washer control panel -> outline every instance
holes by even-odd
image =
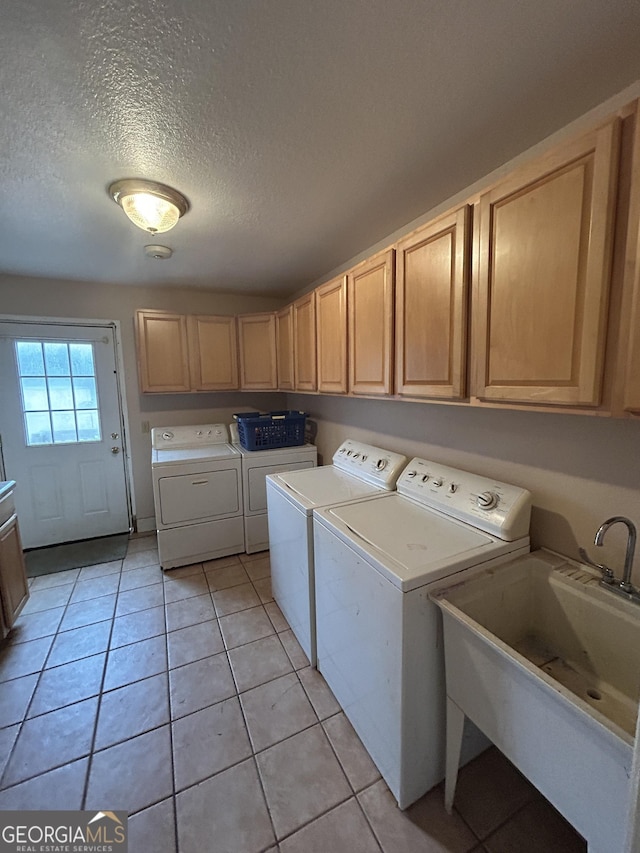
[[[399,493],[415,501],[463,521],[507,541],[511,541],[528,535],[531,509],[531,494],[525,489],[419,458],[413,458],[397,480],[397,489]]]
[[[151,431],[152,449],[161,450],[197,447],[203,445],[225,443],[229,443],[229,434],[226,424],[207,424],[203,425],[185,426],[154,428]]]
[[[335,467],[361,479],[389,490],[394,490],[396,482],[407,461],[406,456],[347,438],[334,453],[332,461]]]

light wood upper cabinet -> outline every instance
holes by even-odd
[[[191,390],[187,336],[187,316],[160,311],[144,310],[137,312],[136,321],[138,365],[140,388],[143,393],[150,392],[171,393]]]
[[[470,259],[470,207],[466,205],[404,237],[396,246],[396,394],[418,398],[462,399],[466,393],[466,366],[468,299]]]
[[[317,386],[316,363],[316,328],[315,305],[315,292],[311,292],[296,300],[293,304],[294,330],[294,383],[296,391],[315,391]]]
[[[480,198],[477,265],[474,297],[476,368],[476,396],[487,401],[585,406],[597,406],[601,399],[619,146],[619,124],[616,119],[574,141],[557,148],[543,158],[516,171]]]
[[[354,267],[348,274],[349,358],[349,391],[356,395],[388,395],[392,393],[393,306],[394,292],[394,250],[389,249]]]
[[[238,375],[236,318],[232,316],[202,315],[186,316],[163,311],[139,310],[136,317],[138,366],[141,392],[146,393],[170,393],[227,390],[238,389]]]
[[[622,313],[624,331],[621,339],[622,349],[622,365],[624,376],[622,405],[624,412],[640,415],[640,100],[635,104],[634,117],[634,132],[628,180],[630,184],[626,247],[624,266],[625,276]]]
[[[235,316],[215,315],[195,315],[187,317],[187,325],[190,362],[191,389],[200,391],[233,390],[238,388],[238,366],[236,320]]]
[[[240,361],[240,385],[241,389],[264,390],[277,390],[276,343],[276,319],[274,313],[243,314],[238,317],[238,326]]]
[[[316,337],[317,359],[317,390],[322,393],[343,394],[347,392],[347,281],[346,276],[342,276],[316,288]]]
[[[293,304],[276,313],[277,378],[278,377],[278,390],[294,390],[294,358],[293,335]]]

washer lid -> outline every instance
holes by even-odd
[[[481,563],[495,555],[497,549],[513,547],[467,525],[419,506],[394,493],[384,500],[371,500],[361,503],[352,503],[323,510],[318,517],[347,541],[351,541],[374,559],[376,569],[386,576],[393,584],[405,591],[430,583],[456,571]]]
[[[331,465],[293,472],[270,475],[269,480],[278,486],[281,491],[310,514],[315,507],[320,507],[371,496],[384,490],[380,487],[369,484],[338,469]]]

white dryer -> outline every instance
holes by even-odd
[[[484,569],[529,552],[530,495],[526,490],[421,459],[413,459],[398,478],[397,491],[384,498],[315,510],[314,523],[317,643],[317,665],[403,810],[445,777],[445,681],[441,616],[428,595],[434,584],[451,576],[457,583],[462,572]],[[489,744],[473,729],[462,760],[468,760]]]
[[[300,446],[253,450],[244,449],[239,440],[237,423],[231,423],[229,429],[233,446],[241,453],[242,461],[243,501],[245,548],[247,553],[259,552],[269,548],[266,484],[266,475],[315,468],[317,464],[317,448],[309,443]]]
[[[313,540],[313,509],[356,499],[365,500],[388,493],[395,488],[396,480],[406,461],[405,456],[353,440],[347,439],[335,452],[331,465],[320,467],[313,470],[271,475],[266,477],[272,589],[273,595],[312,665],[316,663],[314,565]]]
[[[227,427],[223,424],[205,424],[205,425],[152,428],[152,477],[160,564],[165,569],[243,552],[244,540],[241,460],[240,452],[230,444]]]

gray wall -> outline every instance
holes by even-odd
[[[182,313],[235,314],[271,310],[280,306],[283,301],[269,297],[223,294],[189,288],[152,288],[12,277],[0,275],[0,314],[39,317],[120,320],[128,414],[129,441],[138,527],[141,531],[154,529],[155,523],[151,477],[151,454],[150,435],[142,432],[142,423],[148,420],[150,427],[212,422],[229,423],[234,410],[281,409],[285,404],[284,395],[245,392],[200,394],[144,396],[139,394],[134,333],[134,312],[140,308],[164,309]]]
[[[309,395],[287,395],[288,407],[303,410],[317,423],[317,445],[325,465],[343,439],[351,437],[411,456],[418,456],[528,488],[533,494],[532,537],[534,547],[545,547],[577,559],[579,545],[586,547],[592,556],[608,559],[616,570],[621,570],[626,542],[625,528],[618,524],[609,532],[603,549],[593,547],[593,537],[599,525],[611,515],[628,515],[640,528],[640,420],[621,420],[577,415],[490,409],[486,408]],[[640,551],[636,559],[635,582],[640,586]]]

